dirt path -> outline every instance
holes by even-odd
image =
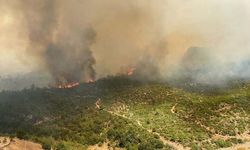
[[[34,143],[30,141],[21,140],[16,138],[14,139],[12,140],[14,141],[10,141],[10,138],[8,141],[4,146],[0,147],[0,150],[43,150],[41,145],[36,143]]]
[[[244,133],[239,135],[234,136],[230,136],[218,134],[216,134],[214,129],[206,126],[199,121],[195,121],[196,124],[200,127],[204,129],[208,132],[214,135],[212,137],[211,139],[206,139],[209,141],[213,140],[217,140],[221,139],[223,140],[227,140],[233,138],[240,139],[245,142],[241,144],[233,145],[232,147],[220,149],[218,150],[239,150],[237,149],[244,150],[250,150],[250,131]],[[160,137],[160,140],[166,145],[168,145],[172,147],[177,150],[187,150],[191,149],[189,147],[185,147],[182,145],[178,143],[170,141],[163,137],[160,133],[154,132],[150,129],[144,127],[141,122],[137,119],[133,119],[124,115],[122,115],[116,112],[112,111],[106,111],[109,113],[129,120],[133,122],[137,122],[135,123],[141,128],[152,134],[154,134]],[[178,104],[179,103],[174,103],[176,104],[172,106],[171,110],[170,110],[172,114],[174,114],[178,115],[176,112],[176,107]],[[228,107],[224,109],[229,109]]]
[[[1,140],[0,145],[0,150],[1,150],[10,145],[11,143],[11,142],[10,138],[6,137],[0,137],[0,142]],[[4,141],[6,142],[3,142]]]
[[[232,136],[226,135],[226,136],[218,134],[216,134],[211,138],[217,139],[221,139],[225,140],[233,138],[240,139],[244,141],[248,141],[247,142],[249,141],[250,143],[250,133],[249,135],[250,132],[248,131],[245,132],[245,133],[238,135]]]
[[[154,132],[150,129],[148,129],[144,127],[143,126],[139,120],[135,120],[120,114],[112,111],[110,111],[104,110],[107,112],[113,115],[115,115],[131,121],[134,122],[136,122],[139,127],[143,129],[152,134],[154,134],[160,137],[158,138],[165,144],[163,145],[168,145],[177,150],[190,150],[190,148],[189,147],[185,147],[182,145],[178,143],[170,141],[166,139],[162,136],[161,137],[160,133]]]
[[[105,143],[104,144],[100,146],[98,145],[89,146],[87,149],[88,150],[109,150],[109,146]]]
[[[250,150],[250,134],[249,134],[250,132],[248,131],[244,133],[239,135],[233,136],[225,136],[216,134],[214,137],[211,138],[220,139],[226,140],[231,138],[242,139],[240,140],[245,141],[244,143],[240,144],[233,145],[232,147],[225,148],[219,149],[222,150],[239,150],[237,149],[244,150]]]
[[[233,138],[242,140],[243,141],[245,142],[241,144],[237,144],[227,148],[222,148],[218,150],[250,150],[250,131],[245,131],[244,133],[233,136],[226,135],[222,135],[214,132],[216,131],[212,128],[208,127],[204,125],[200,122],[196,121],[198,122],[195,122],[197,125],[204,129],[208,132],[212,133],[213,135],[211,139],[209,139],[210,141],[213,140],[220,140],[220,139],[224,140],[233,139]]]
[[[171,113],[174,114],[176,113],[176,107],[178,104],[177,102],[171,109]]]
[[[185,147],[182,145],[178,143],[167,140],[162,136],[158,133],[157,132],[153,132],[150,130],[146,130],[149,132],[159,136],[161,141],[166,145],[168,145],[172,147],[177,150],[188,150],[192,149],[188,147]]]
[[[222,148],[218,150],[250,150],[250,142],[246,142],[246,143],[234,145],[234,146],[227,148]]]

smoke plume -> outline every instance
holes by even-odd
[[[218,83],[233,78],[247,78],[249,74],[250,44],[249,45],[250,36],[249,32],[250,20],[250,3],[246,0],[211,0],[207,1],[193,0],[125,0],[108,0],[104,1],[96,0],[29,0],[22,1],[17,0],[0,0],[0,16],[3,20],[0,24],[0,73],[4,75],[41,70],[50,74],[56,83],[80,81],[104,77],[108,75],[114,75],[120,72],[122,66],[131,66],[136,68],[135,73],[148,79],[169,80],[176,77],[189,76],[199,82],[213,83],[211,81]],[[204,58],[208,60],[199,61]]]
[[[58,8],[60,5],[59,1],[53,0],[28,0],[28,1],[20,3],[20,10],[23,14],[24,22],[27,26],[28,30],[28,34],[30,47],[28,49],[29,53],[33,54],[39,58],[44,64],[55,80],[57,84],[76,82],[95,79],[95,72],[92,66],[95,64],[95,60],[90,49],[90,45],[95,41],[96,34],[92,27],[84,26],[79,27],[75,26],[75,22],[66,22],[66,21],[63,15],[60,11],[64,11]]]

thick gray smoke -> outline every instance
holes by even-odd
[[[96,79],[110,75],[115,75],[120,72],[121,67],[125,68],[131,66],[136,68],[135,72],[140,79],[171,80],[176,77],[188,76],[197,82],[220,83],[235,78],[249,78],[249,72],[250,44],[250,35],[249,31],[250,21],[250,4],[248,0],[209,0],[205,1],[197,0],[104,0],[22,0],[0,0],[0,16],[2,20],[0,24],[0,74],[5,75],[23,72],[31,72],[36,71],[49,72],[55,81],[59,83],[90,80],[94,78],[96,73]]]
[[[96,34],[91,26],[84,26],[78,27],[74,25],[77,22],[66,22],[71,20],[63,17],[63,13],[60,13],[60,3],[55,0],[28,0],[24,2],[20,2],[20,7],[18,7],[23,15],[24,21],[23,23],[27,25],[29,41],[29,45],[28,52],[34,55],[43,62],[45,66],[49,71],[56,83],[60,84],[91,80],[95,79],[95,71],[93,67],[95,60],[90,49],[90,45],[95,41]]]
[[[87,29],[83,32],[78,34],[83,34],[81,35],[80,35],[78,43],[71,44],[69,39],[64,40],[57,43],[50,43],[47,47],[45,51],[44,58],[47,65],[51,73],[55,78],[57,83],[68,82],[68,83],[75,82],[93,80],[95,79],[95,71],[93,67],[94,63],[95,65],[95,60],[89,47],[89,46],[94,40],[95,36],[95,32],[91,29]]]

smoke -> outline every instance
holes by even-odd
[[[214,53],[213,50],[207,48],[201,47],[190,47],[186,52],[182,59],[180,63],[180,67],[176,72],[176,74],[178,74],[177,78],[187,79],[188,82],[192,82],[199,83],[214,85],[225,85],[228,81],[233,80],[249,80],[250,74],[250,61],[249,57],[244,57],[242,56],[241,60],[230,59],[226,61],[222,60],[220,55],[215,55],[218,53]]]
[[[95,72],[92,66],[95,64],[95,60],[90,49],[90,45],[95,41],[96,34],[92,27],[85,25],[80,27],[73,25],[76,23],[74,20],[70,22],[67,18],[63,18],[64,13],[60,13],[61,9],[60,8],[60,2],[55,0],[29,0],[25,2],[21,2],[19,8],[23,15],[24,23],[27,27],[28,31],[29,44],[28,51],[31,55],[32,54],[40,59],[53,77],[56,83],[60,84],[67,83],[83,81],[91,79],[95,79]]]
[[[62,44],[60,41],[57,43],[50,43],[47,47],[44,54],[46,63],[49,70],[58,83],[65,82],[70,82],[83,81],[94,80],[95,78],[95,71],[93,67],[94,63],[95,65],[95,60],[89,47],[90,43],[94,40],[95,36],[95,32],[91,29],[86,29],[82,34],[79,38],[80,41],[76,43],[71,44],[69,41],[71,39],[66,38],[65,42],[64,39]]]
[[[10,1],[6,0],[0,0],[0,16],[4,18],[0,25],[0,42],[1,54],[0,61],[0,73],[11,74],[22,71],[29,72],[36,70],[41,70],[49,72],[56,82],[62,82],[83,81],[94,78],[100,78],[112,74],[117,74],[122,66],[131,66],[136,67],[136,73],[148,79],[165,80],[170,80],[175,77],[190,76],[197,81],[210,83],[216,79],[223,82],[232,78],[248,77],[248,61],[250,57],[250,36],[249,32],[250,20],[250,3],[246,0],[211,0],[207,1],[193,0],[156,0],[152,1],[148,0],[109,0],[105,1],[95,0],[28,0],[24,1],[14,0]],[[197,47],[194,53],[200,53],[196,55],[204,55],[207,61],[200,62],[198,56],[188,56],[193,46]],[[185,68],[189,64],[195,64],[196,71]],[[11,65],[15,67],[3,67],[7,65]],[[199,63],[205,63],[205,65],[199,65]]]

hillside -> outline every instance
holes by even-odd
[[[249,129],[250,121],[250,84],[246,83],[242,84],[235,84],[227,88],[223,88],[216,92],[212,91],[201,92],[196,90],[188,90],[179,86],[174,87],[166,83],[142,83],[126,77],[109,77],[90,84],[82,84],[78,87],[71,89],[65,89],[31,88],[16,92],[3,91],[0,95],[0,133],[4,136],[10,136],[41,143],[44,149],[49,149],[68,150],[95,149],[99,147],[102,149],[106,147],[137,150],[172,149],[215,149],[231,147],[243,144],[247,145],[250,141],[250,133]]]

